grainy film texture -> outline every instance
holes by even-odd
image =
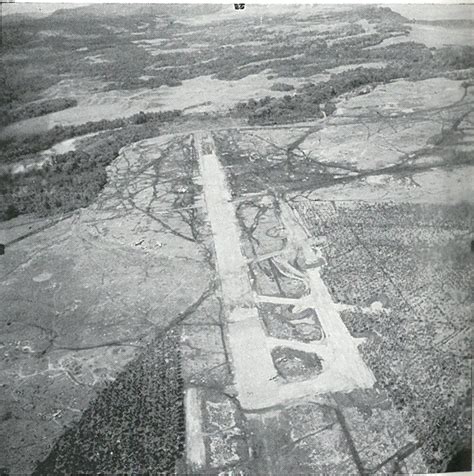
[[[0,124],[0,474],[54,474],[303,475],[376,475],[471,469],[471,328],[473,309],[474,6],[466,5],[247,5],[163,4],[59,5],[54,4],[2,5]]]

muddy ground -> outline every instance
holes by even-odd
[[[95,205],[56,219],[18,218],[1,224],[1,242],[7,245],[1,257],[0,322],[1,346],[1,438],[7,442],[0,464],[4,472],[49,474],[64,471],[169,471],[217,474],[228,469],[245,474],[382,474],[443,470],[452,454],[470,439],[470,338],[468,330],[473,300],[469,293],[473,202],[467,177],[472,169],[472,89],[450,80],[431,80],[407,85],[402,81],[379,87],[367,95],[342,99],[334,116],[301,128],[233,128],[231,120],[220,130],[195,132],[199,121],[181,122],[182,134],[170,134],[127,146],[108,169],[108,182]],[[248,285],[248,305],[263,336],[280,404],[248,406],[239,392],[238,353],[229,332],[230,313],[218,250],[198,152],[214,153],[224,173],[241,259],[246,261],[241,277]],[[343,332],[367,378],[351,380],[349,388],[321,392],[318,381],[341,382],[329,358],[327,313],[339,316]],[[302,390],[297,398],[287,398],[288,388]],[[309,304],[315,284],[321,300]],[[190,427],[197,438],[185,440]]]

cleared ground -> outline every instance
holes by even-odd
[[[268,189],[281,190],[296,188],[319,188],[337,183],[348,183],[358,177],[367,177],[367,181],[375,183],[382,171],[402,173],[405,167],[407,172],[428,170],[431,165],[451,164],[466,165],[470,162],[472,130],[470,110],[473,103],[473,87],[463,87],[463,82],[444,79],[431,79],[417,82],[397,81],[376,87],[371,93],[357,96],[349,95],[338,102],[335,114],[326,120],[317,122],[304,128],[279,128],[239,130],[219,132],[216,137],[221,156],[228,166],[234,193],[238,195],[250,192],[260,192]]]
[[[194,236],[199,226],[199,209],[194,209],[193,165],[188,138],[164,137],[125,148],[109,170],[109,180],[96,205],[50,225],[47,229],[34,233],[36,228],[49,222],[20,220],[5,223],[2,227],[0,242],[7,244],[6,254],[2,256],[0,325],[2,337],[2,441],[6,442],[0,464],[15,473],[28,473],[47,455],[53,443],[71,423],[78,420],[94,398],[154,336],[193,305],[208,289],[210,276],[206,253]],[[30,233],[29,237],[14,241]]]
[[[12,435],[1,465],[18,472],[30,471],[45,457],[67,425],[78,424],[60,440],[40,471],[50,467],[75,468],[88,453],[78,449],[73,459],[66,457],[68,442],[78,438],[87,450],[86,427],[99,432],[102,398],[120,389],[115,382],[129,382],[141,364],[139,355],[154,336],[171,325],[182,336],[179,344],[184,388],[194,392],[202,412],[196,423],[205,451],[189,463],[214,472],[235,467],[251,471],[293,474],[297,471],[376,471],[440,469],[465,436],[469,361],[463,353],[469,316],[467,235],[473,206],[459,203],[466,197],[468,163],[453,161],[452,152],[469,150],[469,118],[470,90],[451,80],[431,80],[418,83],[399,82],[377,88],[369,94],[340,100],[336,116],[303,129],[268,128],[214,132],[219,156],[212,158],[224,166],[236,202],[225,214],[235,213],[242,243],[227,241],[227,246],[243,251],[241,277],[248,280],[253,313],[231,282],[232,304],[229,308],[225,271],[207,221],[218,220],[219,211],[206,194],[206,208],[202,208],[201,181],[214,182],[198,168],[197,146],[205,162],[215,146],[199,136],[169,135],[131,145],[109,166],[108,183],[95,205],[56,222],[16,220],[3,224],[1,241],[7,244],[2,276],[3,376],[3,434]],[[323,343],[331,332],[325,314],[329,310],[340,315],[348,336],[366,339],[355,353],[375,376],[376,384],[357,381],[342,393],[335,388],[330,395],[318,388],[321,377],[338,371]],[[223,322],[242,327],[244,318],[259,328],[268,350],[266,355],[276,388],[262,400],[250,368],[242,359],[246,348]],[[431,429],[450,407],[451,415],[440,434]],[[436,369],[436,388],[419,382]],[[123,436],[128,432],[118,419],[111,430]],[[450,296],[448,301],[422,301],[427,296]],[[241,316],[229,311],[239,301],[245,311]],[[304,185],[305,190],[282,195],[287,190]],[[422,278],[415,291],[410,287],[415,276]],[[300,174],[311,178],[313,185],[300,182]],[[114,467],[124,470],[124,460],[115,460]],[[268,408],[265,414],[253,412],[253,408]],[[320,266],[321,278],[310,278]],[[132,399],[127,405],[149,405]],[[272,405],[287,405],[275,413]],[[136,424],[146,432],[147,421]],[[378,155],[363,143],[381,150]],[[456,311],[457,321],[447,318]],[[437,103],[428,102],[436,93]]]
[[[154,89],[145,88],[131,91],[119,90],[100,92],[93,91],[98,87],[97,83],[85,82],[82,87],[78,85],[78,81],[66,81],[63,86],[58,85],[48,94],[57,95],[60,87],[61,94],[70,97],[75,97],[78,101],[78,106],[37,118],[28,119],[5,127],[0,133],[0,138],[30,133],[40,133],[60,124],[64,126],[81,124],[90,121],[110,120],[129,116],[143,111],[148,112],[167,111],[176,109],[191,113],[222,113],[241,101],[267,96],[280,97],[288,93],[270,90],[275,81],[267,78],[268,73],[263,72],[258,74],[250,75],[238,80],[230,81],[216,79],[210,76],[202,76],[192,79],[183,81],[182,85],[173,87],[165,86]],[[312,78],[303,78],[298,80],[290,79],[286,82],[294,83],[299,86]],[[77,94],[77,87],[84,88],[84,93]]]

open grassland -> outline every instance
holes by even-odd
[[[143,112],[152,112],[180,110],[185,114],[206,112],[220,114],[225,113],[241,101],[255,100],[268,95],[279,97],[285,96],[285,92],[272,89],[275,80],[267,78],[268,72],[259,72],[234,81],[220,80],[209,75],[183,80],[180,86],[171,87],[166,85],[155,89],[143,86],[139,89],[103,91],[95,92],[86,88],[89,84],[93,88],[97,88],[97,83],[84,83],[82,94],[80,81],[64,81],[48,90],[48,94],[55,94],[55,90],[62,91],[69,97],[74,97],[77,103],[74,107],[17,122],[3,129],[0,136],[4,138],[44,133],[57,125],[66,126],[79,125],[90,121],[111,120],[118,119]],[[301,85],[305,82],[306,78],[297,79],[289,78],[289,82]]]

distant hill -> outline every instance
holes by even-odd
[[[123,17],[139,15],[157,15],[183,17],[210,14],[219,12],[225,5],[207,4],[188,4],[184,5],[176,4],[93,4],[73,9],[61,9],[54,12],[52,16],[59,17],[72,17],[81,14],[97,17]]]
[[[32,19],[44,18],[52,14],[59,9],[63,10],[70,9],[76,9],[83,6],[83,4],[58,4],[40,3],[36,4],[32,3],[4,3],[0,10],[1,12],[2,22],[14,23]]]
[[[1,20],[3,25],[20,23],[41,17],[40,15],[21,13],[13,13],[15,14],[10,14],[2,15],[2,20]]]

